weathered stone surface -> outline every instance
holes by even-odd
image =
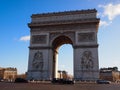
[[[94,9],[90,10],[72,11],[70,11],[54,13],[36,14],[32,15],[32,22],[27,25],[30,27],[31,37],[29,50],[29,54],[28,73],[27,78],[29,79],[42,80],[49,80],[52,78],[57,78],[57,73],[58,53],[58,49],[61,45],[66,44],[70,44],[73,46],[74,54],[74,60],[73,58],[74,64],[74,79],[79,80],[94,80],[98,79],[99,75],[99,71],[98,56],[98,51],[97,34],[99,22],[99,19],[95,16],[97,15],[97,11]]]

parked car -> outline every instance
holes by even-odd
[[[68,80],[70,79],[66,80],[66,84],[75,84],[75,80]]]
[[[25,79],[21,78],[16,78],[15,81],[15,83],[27,83],[29,82]]]
[[[50,81],[53,83],[58,83],[58,79],[56,78],[54,78]]]
[[[4,81],[1,77],[0,80],[0,82],[3,82]]]
[[[104,80],[97,80],[96,83],[99,84],[110,84],[111,82],[112,81]]]
[[[76,82],[73,80],[67,79],[63,79],[53,78],[51,82],[54,84],[74,84]]]

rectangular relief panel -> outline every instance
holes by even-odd
[[[32,44],[47,44],[47,35],[33,35],[32,38]]]
[[[94,32],[90,32],[88,33],[78,33],[78,42],[91,42],[95,41],[95,33]]]

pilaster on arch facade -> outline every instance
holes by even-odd
[[[57,64],[58,62],[58,58],[57,60],[58,55],[57,51],[60,46],[64,44],[71,44],[73,47],[73,53],[74,60],[73,58],[74,74],[74,79],[77,80],[95,80],[99,78],[99,71],[98,52],[97,33],[100,19],[96,17],[97,15],[97,11],[94,9],[89,9],[87,10],[70,11],[62,12],[49,13],[39,14],[34,14],[30,17],[32,18],[31,23],[28,24],[28,25],[30,29],[30,33],[31,39],[30,37],[29,56],[28,68],[27,77],[28,79],[43,80],[50,80],[53,78],[57,78],[57,74],[58,68]]]

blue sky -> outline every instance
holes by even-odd
[[[120,0],[0,0],[0,39],[1,43],[0,48],[0,67],[15,67],[18,69],[18,73],[23,73],[27,71],[29,48],[28,50],[29,44],[29,40],[30,30],[27,25],[27,23],[31,22],[31,16],[32,14],[43,13],[52,12],[67,11],[74,10],[91,9],[95,8],[98,12],[98,16],[101,20],[98,33],[99,54],[99,67],[111,67],[116,66],[120,69],[120,19]],[[59,67],[62,71],[62,69],[67,69],[71,74],[73,65],[73,50],[71,45],[64,45],[60,47],[59,54]]]

